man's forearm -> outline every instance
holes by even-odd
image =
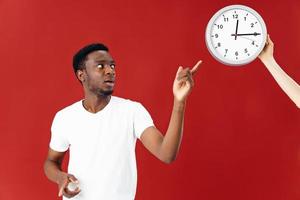
[[[179,102],[175,100],[174,101],[173,108],[168,128],[161,145],[160,152],[160,154],[164,161],[168,163],[172,162],[176,158],[180,145],[182,137],[184,118],[185,106],[186,102]]]
[[[274,58],[272,58],[263,60],[262,61],[265,65],[276,81],[282,89],[297,106],[299,109],[300,107],[300,86],[289,76],[285,73],[277,63]]]
[[[44,164],[44,171],[49,180],[54,181],[52,182],[58,183],[59,177],[61,175],[62,171],[61,172],[61,167],[60,163],[58,163],[54,161],[50,160],[46,160]]]

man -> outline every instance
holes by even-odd
[[[275,80],[281,88],[296,105],[299,109],[300,107],[300,86],[287,74],[284,71],[277,63],[274,57],[273,58],[274,45],[268,34],[268,36],[267,41],[264,50],[260,53],[259,57],[262,62],[271,74]]]
[[[192,69],[179,67],[173,85],[174,101],[172,113],[167,132],[164,136],[153,124],[151,117],[143,106],[139,103],[112,96],[115,82],[115,63],[106,46],[102,44],[91,44],[78,51],[73,58],[73,65],[74,71],[84,90],[84,99],[77,102],[59,111],[54,118],[51,130],[51,140],[48,155],[44,165],[45,173],[50,180],[58,184],[59,190],[59,196],[81,200],[133,200],[135,196],[137,179],[136,170],[135,150],[136,138],[140,139],[144,146],[159,159],[166,163],[171,163],[176,157],[181,142],[185,107],[187,96],[191,91],[194,84],[193,77],[202,61],[199,61]],[[70,157],[67,174],[61,170],[61,163],[68,148],[70,152]],[[67,186],[71,183],[80,184],[74,191]]]

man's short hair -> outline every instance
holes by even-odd
[[[83,69],[84,67],[86,58],[89,53],[99,50],[101,50],[109,52],[109,51],[108,47],[103,44],[99,43],[92,43],[94,44],[90,44],[80,49],[73,57],[73,69],[76,75],[77,70]]]

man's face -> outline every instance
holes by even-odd
[[[92,93],[97,95],[98,96],[107,96],[112,94],[113,92],[115,81],[115,63],[113,59],[110,54],[106,51],[105,51],[97,50],[99,51],[90,52],[92,53],[88,54],[85,62],[85,67],[82,71],[82,77],[84,81],[82,81],[83,85],[86,89]]]

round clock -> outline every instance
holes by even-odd
[[[253,61],[257,57],[264,47],[266,41],[267,35],[267,31],[266,26],[261,16],[254,10],[249,7],[241,5],[232,5],[223,8],[214,14],[210,20],[207,26],[206,31],[206,44],[209,51],[214,58],[220,62],[227,65],[234,66],[239,66],[244,65]]]

